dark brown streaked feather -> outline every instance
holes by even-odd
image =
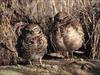
[[[47,40],[45,36],[42,31],[42,30],[38,25],[34,24],[30,24],[26,26],[25,27],[23,30],[22,35],[18,38],[20,38],[19,42],[20,44],[19,55],[28,61],[29,60],[37,60],[41,57],[43,57],[47,50]]]

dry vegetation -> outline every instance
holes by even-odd
[[[0,0],[0,46],[2,42],[6,47],[7,50],[11,50],[10,51],[15,53],[15,56],[13,57],[18,57],[18,55],[15,46],[17,42],[18,37],[15,33],[17,27],[16,26],[17,23],[20,22],[26,22],[24,23],[34,22],[40,24],[40,26],[45,34],[46,35],[48,35],[48,28],[51,23],[50,23],[53,18],[57,13],[61,11],[63,12],[67,12],[69,14],[67,15],[72,15],[76,17],[80,22],[81,23],[84,30],[85,35],[84,44],[81,50],[84,51],[83,57],[86,59],[86,58],[95,59],[99,59],[100,61],[100,0]],[[59,75],[69,75],[75,74],[76,75],[80,75],[80,73],[75,73],[75,70],[72,71],[72,68],[70,68],[72,66],[70,66],[68,70],[63,70],[62,66],[60,70],[59,69]],[[43,72],[48,70],[41,69],[43,70],[39,69],[36,71],[31,71],[35,73],[36,72],[36,74],[29,74],[32,75],[37,75],[37,71]],[[98,75],[96,74],[89,74],[91,70],[93,72],[90,67],[91,62],[88,67],[88,69],[90,68],[89,72],[85,71],[87,74],[88,75]],[[58,74],[54,73],[49,67],[50,72],[48,75],[53,74],[58,75]],[[5,68],[2,69],[2,66],[0,69],[0,75],[5,75],[7,74],[2,74],[2,70]],[[71,71],[72,74],[68,74],[65,72],[69,71],[70,69]],[[19,68],[17,69],[12,67],[11,69],[14,69],[11,71],[15,71],[19,69]],[[39,75],[46,75],[48,74],[38,74]],[[11,59],[9,56],[9,60],[12,60],[12,56]],[[60,74],[60,71],[63,71],[62,72],[62,74]],[[26,75],[24,74],[17,74],[20,75]],[[0,50],[5,50],[1,48],[0,48]],[[92,68],[95,68],[95,67],[92,66]],[[100,69],[97,69],[98,72]],[[86,75],[84,72],[83,75]],[[11,74],[14,75],[18,75],[16,74]],[[59,67],[60,69],[60,66],[56,66]],[[78,66],[77,66],[78,68],[80,67]],[[7,68],[8,70],[9,68],[9,67]],[[24,71],[19,72],[20,73]],[[20,32],[19,34],[21,34]],[[99,65],[100,67],[100,64]],[[67,66],[68,68],[68,65]],[[64,71],[64,74],[63,72]],[[98,74],[99,75],[100,73]]]

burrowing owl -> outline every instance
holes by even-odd
[[[46,52],[47,50],[46,51],[47,47],[47,40],[45,36],[42,31],[42,30],[38,25],[34,24],[30,24],[26,26],[25,27],[22,32],[22,34],[19,38],[19,43],[18,44],[20,49],[18,50],[19,52],[19,56],[20,56],[27,60],[28,61],[37,60],[42,58]]]
[[[73,51],[77,50],[81,47],[83,43],[84,35],[82,27],[78,20],[70,16],[67,16],[66,13],[61,12],[59,13],[56,15],[55,14],[53,26],[51,30],[50,34],[52,45],[55,50],[59,52],[60,51],[61,52],[66,56],[67,56],[66,53],[66,52],[71,53],[72,56],[73,52]]]

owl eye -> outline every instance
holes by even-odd
[[[37,32],[40,30],[37,28],[35,29],[33,30]]]
[[[35,32],[34,31],[30,31],[30,34],[34,34]]]
[[[25,30],[27,32],[31,32],[29,30]]]
[[[38,32],[41,33],[41,30]]]

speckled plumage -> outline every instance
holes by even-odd
[[[21,38],[19,40],[19,44],[17,45],[20,45],[20,49],[18,50],[19,52],[19,56],[20,56],[27,60],[28,61],[33,60],[37,60],[42,57],[43,57],[47,50],[47,40],[45,36],[42,31],[42,30],[38,25],[34,24],[30,24],[26,26],[25,27],[22,32],[22,35],[18,38]]]

